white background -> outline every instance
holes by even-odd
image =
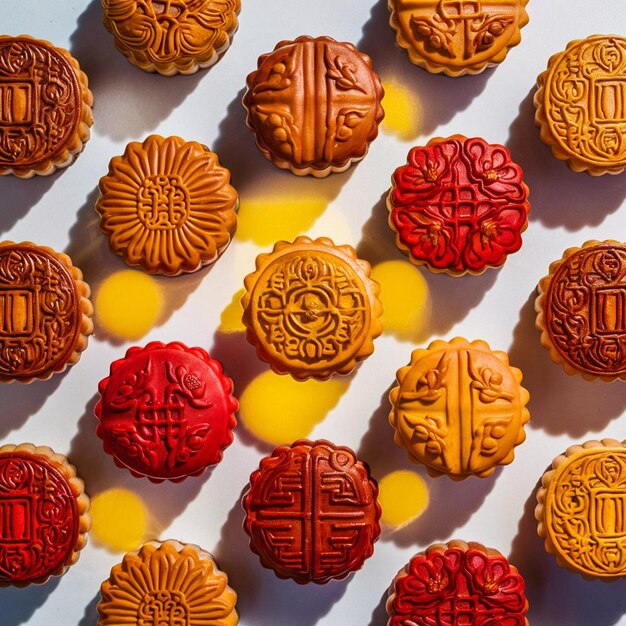
[[[87,72],[95,100],[95,125],[85,151],[69,169],[50,178],[22,181],[7,177],[0,180],[0,232],[4,239],[33,241],[68,252],[96,291],[103,279],[124,266],[97,232],[96,187],[112,156],[122,153],[125,144],[154,132],[198,140],[213,147],[233,173],[233,184],[243,193],[269,186],[302,195],[323,188],[334,199],[306,234],[330,236],[359,248],[371,262],[403,258],[394,248],[381,198],[388,190],[390,173],[405,161],[409,148],[433,137],[460,133],[506,144],[524,168],[531,193],[532,211],[522,250],[509,258],[502,270],[459,279],[424,274],[431,291],[434,314],[422,345],[437,337],[485,338],[493,348],[508,350],[513,364],[522,368],[531,399],[527,441],[517,449],[514,463],[485,480],[469,479],[460,484],[427,478],[432,504],[420,518],[399,532],[385,530],[365,568],[345,581],[305,587],[276,579],[249,550],[241,525],[240,494],[261,457],[271,450],[240,427],[223,461],[212,473],[177,484],[152,485],[114,467],[95,435],[93,411],[99,381],[129,346],[108,340],[96,321],[96,333],[78,365],[62,376],[28,386],[14,384],[0,389],[0,442],[47,444],[71,457],[92,495],[117,485],[133,489],[148,503],[159,537],[197,543],[214,553],[238,594],[241,625],[385,625],[384,596],[392,578],[414,553],[434,542],[458,538],[478,541],[501,550],[524,573],[531,607],[528,620],[534,625],[603,626],[626,623],[624,583],[589,582],[556,566],[536,535],[533,513],[535,484],[550,461],[570,444],[604,436],[626,438],[626,382],[606,385],[566,376],[542,348],[534,324],[534,286],[564,249],[594,238],[626,239],[626,175],[596,178],[572,173],[541,144],[533,120],[532,94],[536,76],[544,69],[550,55],[563,49],[569,41],[596,33],[626,34],[626,6],[623,0],[533,0],[528,7],[531,23],[524,28],[522,42],[497,69],[461,79],[432,76],[410,64],[404,52],[395,48],[385,0],[244,0],[239,30],[229,51],[215,67],[191,77],[164,78],[139,71],[114,50],[111,37],[101,25],[100,1],[1,0],[3,32],[14,35],[27,33],[70,49]],[[322,181],[299,179],[275,169],[255,148],[240,102],[247,73],[255,69],[257,57],[280,41],[304,34],[325,35],[354,43],[373,57],[374,67],[386,78],[393,74],[411,90],[422,111],[422,134],[407,142],[384,132],[374,141],[365,160],[347,172]],[[215,334],[221,316],[260,249],[250,241],[235,240],[213,271],[159,281],[166,291],[167,318],[139,342],[176,340],[205,347],[223,362],[238,391],[263,367],[240,334],[226,339]],[[385,334],[377,340],[375,353],[362,364],[337,406],[311,434],[353,447],[379,477],[408,465],[403,453],[395,448],[387,421],[387,389],[415,346]],[[0,590],[1,625],[94,625],[100,583],[121,557],[91,543],[68,574],[42,587]]]

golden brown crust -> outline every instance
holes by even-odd
[[[497,466],[512,463],[514,456],[514,448],[525,440],[524,425],[531,419],[527,407],[529,392],[521,386],[522,372],[509,364],[508,356],[503,351],[492,351],[487,343],[481,340],[470,342],[458,336],[450,341],[436,340],[426,348],[413,351],[410,364],[397,371],[398,385],[391,390],[389,397],[392,408],[388,419],[394,430],[394,442],[406,452],[410,462],[425,465],[429,474],[436,477],[444,474],[454,480],[462,480],[471,475],[482,477],[490,476]]]
[[[535,124],[539,127],[541,140],[549,146],[555,158],[565,161],[570,169],[577,172],[585,171],[592,176],[607,174],[621,174],[626,168],[626,144],[623,139],[626,128],[624,113],[619,101],[615,101],[611,85],[621,80],[626,70],[626,38],[615,35],[594,35],[585,39],[571,41],[564,51],[555,54],[549,59],[547,69],[537,77],[537,88],[533,100],[536,109]],[[597,104],[591,104],[589,93],[592,89],[596,89]],[[568,83],[580,85],[576,90],[568,89]]]
[[[432,73],[443,73],[452,77],[479,73],[502,62],[511,48],[519,44],[521,40],[521,30],[528,22],[528,15],[525,8],[529,0],[493,0],[484,3],[467,1],[462,3],[445,0],[387,0],[390,13],[390,25],[396,34],[396,44],[406,51],[412,63]]]
[[[337,246],[328,238],[311,239],[307,237],[299,237],[292,243],[282,241],[276,243],[271,253],[259,255],[256,260],[256,270],[245,278],[245,293],[241,300],[244,311],[242,320],[246,328],[246,338],[256,347],[259,358],[269,363],[276,373],[288,373],[298,380],[313,378],[324,380],[335,374],[349,374],[358,363],[374,351],[373,340],[382,333],[381,315],[383,306],[378,298],[380,287],[371,277],[371,268],[368,262],[357,258],[355,249],[347,245]]]
[[[0,89],[4,82],[11,91],[12,108],[3,111],[3,125],[0,131],[0,175],[12,174],[21,178],[30,178],[36,175],[48,175],[61,168],[68,166],[83,149],[90,136],[90,128],[93,123],[92,109],[93,97],[89,89],[87,76],[80,68],[78,62],[67,50],[56,47],[48,41],[36,39],[27,35],[16,37],[0,36]]]

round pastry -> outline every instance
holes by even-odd
[[[382,328],[379,318],[382,313],[382,305],[378,297],[379,285],[370,278],[371,270],[369,263],[357,258],[355,250],[349,245],[335,246],[330,239],[320,238],[313,241],[307,237],[299,237],[292,243],[278,242],[271,253],[259,255],[256,260],[256,271],[245,278],[245,293],[241,301],[244,311],[242,320],[247,330],[246,335],[249,342],[256,346],[258,357],[269,363],[276,373],[288,373],[298,380],[313,378],[324,380],[335,374],[349,374],[358,363],[374,351],[373,340],[381,334]]]
[[[354,452],[346,447],[339,447],[327,441],[315,441],[299,440],[291,445],[276,448],[272,454],[261,461],[259,469],[251,475],[249,488],[242,501],[246,516],[244,527],[250,538],[250,547],[260,558],[262,566],[273,570],[279,578],[291,578],[301,585],[311,582],[323,584],[332,579],[342,579],[362,567],[363,563],[373,552],[373,545],[380,535],[381,508],[377,500],[378,490],[376,481],[370,476],[367,464],[357,460]]]
[[[173,276],[185,272],[194,272],[215,262],[229,244],[237,223],[238,194],[230,184],[230,171],[219,164],[218,156],[206,147],[196,142],[186,142],[179,137],[163,137],[151,134],[143,143],[132,142],[127,145],[123,156],[114,157],[110,162],[108,175],[101,178],[99,184],[101,195],[95,206],[101,217],[100,231],[108,237],[111,250],[122,257],[129,266],[139,266],[148,273]]]
[[[491,0],[483,2],[479,0],[387,0],[391,12],[390,25],[395,32],[397,45],[406,50],[412,63],[433,73],[442,73],[454,77],[469,74],[477,74],[502,62],[511,48],[519,44],[521,40],[521,28],[529,22],[525,8],[529,0]]]
[[[580,374],[587,380],[599,379],[609,383],[617,379],[626,380],[626,243],[610,241],[588,241],[580,248],[567,248],[562,258],[550,265],[549,274],[540,280],[538,286],[539,295],[534,306],[537,311],[536,326],[541,332],[541,344],[549,350],[552,361],[562,364],[567,374]]]
[[[523,181],[522,169],[513,162],[507,147],[488,143],[482,139],[455,135],[445,139],[439,138],[431,139],[425,147],[415,147],[409,152],[407,164],[396,169],[387,201],[390,228],[396,233],[396,244],[415,265],[425,265],[430,271],[458,276],[468,273],[478,275],[488,267],[501,267],[509,254],[518,251],[522,244],[521,234],[527,227],[530,208],[528,201],[528,188]]]
[[[49,175],[57,169],[68,166],[82,150],[90,135],[90,128],[93,123],[92,110],[93,98],[89,89],[86,75],[81,71],[78,63],[67,50],[57,48],[49,42],[22,35],[18,37],[0,36],[0,175],[13,174],[21,178],[29,178],[35,175]]]
[[[371,67],[371,59],[349,43],[340,43],[329,37],[315,38],[304,36],[292,41],[280,41],[272,52],[261,56],[258,61],[258,70],[251,73],[247,79],[248,89],[242,101],[247,111],[247,126],[255,133],[257,145],[266,158],[279,168],[288,169],[294,174],[324,177],[331,173],[345,171],[353,163],[362,159],[367,152],[369,144],[378,135],[378,125],[384,116],[381,102],[384,92],[379,78]]]
[[[410,561],[397,575],[391,585],[386,607],[389,617],[388,626],[429,626],[433,625],[444,626],[483,626],[500,624],[510,626],[529,626],[525,616],[528,610],[524,580],[515,567],[497,550],[485,547],[479,543],[454,540],[444,544],[435,544],[414,556]]]
[[[545,539],[544,545],[547,552],[554,555],[559,565],[588,578],[610,581],[626,577],[626,443],[610,439],[603,439],[569,447],[565,453],[555,458],[550,469],[543,474],[537,494],[537,506],[534,514],[538,522],[538,534]]]
[[[93,309],[89,299],[90,288],[82,279],[82,272],[74,266],[67,255],[29,242],[16,243],[6,241],[0,243],[0,309],[2,313],[0,325],[0,382],[14,382],[30,383],[34,379],[45,379],[79,361],[81,352],[87,347],[87,338],[93,331],[92,315]]]
[[[219,570],[211,554],[192,544],[183,544],[173,540],[162,542],[153,541],[145,544],[137,551],[126,554],[121,562],[112,568],[110,576],[101,586],[101,599],[97,607],[100,616],[98,626],[146,626],[150,625],[221,626],[235,626],[239,623],[235,605],[237,598],[235,591],[228,585],[227,575]]]
[[[142,0],[101,0],[104,9],[103,24],[113,35],[116,48],[132,63],[143,70],[169,76],[177,74],[191,74],[215,64],[230,45],[238,25],[237,16],[241,7],[241,0]]]
[[[514,456],[514,448],[525,440],[524,426],[530,418],[526,405],[529,399],[528,391],[521,386],[522,374],[518,368],[510,366],[507,353],[491,350],[488,344],[479,340],[471,342],[461,338],[454,338],[450,343],[440,340],[433,341],[427,348],[413,351],[410,364],[397,371],[398,386],[390,391],[391,412],[388,419],[395,431],[394,439],[397,445],[405,450],[411,463],[423,463],[431,476],[447,475],[454,480],[462,480],[471,475],[482,477],[490,476],[497,466],[512,463]]]
[[[626,101],[624,82],[626,71],[626,38],[622,36],[595,35],[585,39],[570,42],[565,51],[556,54],[549,59],[547,70],[538,77],[534,103],[536,108],[535,123],[540,129],[541,138],[550,148],[555,158],[566,161],[573,171],[585,171],[594,176],[605,174],[619,174],[626,169]]]
[[[224,449],[234,441],[232,431],[236,424],[237,401],[232,395],[232,380],[223,374],[221,363],[211,358],[201,347],[190,348],[179,342],[165,344],[154,341],[143,347],[131,347],[124,357],[112,363],[109,376],[99,383],[100,398],[94,410],[99,422],[96,434],[103,440],[105,452],[111,454],[119,467],[126,467],[136,476],[147,476],[154,482],[182,480],[186,477],[200,475],[208,466],[220,463]]]
[[[78,560],[80,551],[86,544],[90,521],[88,514],[89,499],[85,493],[83,481],[77,477],[75,469],[63,455],[56,453],[48,447],[26,443],[17,446],[8,444],[0,447],[0,587],[11,585],[22,587],[32,583],[43,584],[53,575],[61,575]]]

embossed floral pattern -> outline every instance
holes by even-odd
[[[215,261],[229,243],[236,224],[237,193],[229,183],[231,173],[220,165],[217,155],[198,143],[185,141],[178,137],[164,138],[153,134],[142,143],[134,142],[128,145],[123,156],[112,159],[108,175],[100,180],[101,197],[96,204],[101,217],[100,230],[109,237],[111,250],[122,255],[129,265],[140,266],[147,272],[174,275],[184,272],[192,272]]]

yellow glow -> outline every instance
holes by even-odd
[[[429,500],[429,492],[425,481],[416,473],[409,470],[391,472],[379,481],[379,499],[382,509],[381,523],[400,528],[420,516],[427,507]]]
[[[95,302],[96,318],[105,330],[121,338],[132,340],[138,339],[145,335],[153,326],[161,313],[163,305],[162,290],[155,279],[139,271],[133,270],[123,270],[113,274],[104,281],[98,291]]]
[[[242,289],[235,293],[231,301],[226,308],[222,312],[218,331],[225,333],[244,332],[245,328],[241,320],[243,311],[240,301],[243,295],[245,290]]]
[[[238,227],[235,237],[241,240],[249,240],[263,247],[269,246],[279,240],[291,241],[308,230],[323,213],[329,201],[324,195],[314,195],[310,193],[303,195],[294,190],[293,193],[282,195],[273,195],[250,197],[242,197],[238,214]]]
[[[392,333],[402,340],[413,341],[421,339],[428,323],[430,307],[428,285],[419,269],[406,261],[385,261],[375,266],[372,271],[372,277],[381,284],[380,298],[383,302],[384,310],[382,321],[385,332]]]
[[[348,386],[348,381],[332,379],[323,382],[311,380],[299,382],[288,376],[278,375],[270,371],[266,371],[255,378],[245,389],[240,399],[239,417],[252,434],[262,440],[274,445],[289,444],[298,439],[309,436],[315,425],[323,420],[330,410],[336,405]]]
[[[146,539],[148,515],[147,510],[141,499],[134,492],[120,488],[112,488],[97,494],[91,501],[90,514],[92,522],[91,535],[95,540],[111,550],[118,552],[125,552],[137,549]]]
[[[383,104],[385,112],[385,117],[381,125],[382,130],[389,134],[397,135],[401,140],[410,140],[419,136],[421,121],[420,106],[418,98],[413,92],[395,78],[390,78],[384,82],[385,95]]]

